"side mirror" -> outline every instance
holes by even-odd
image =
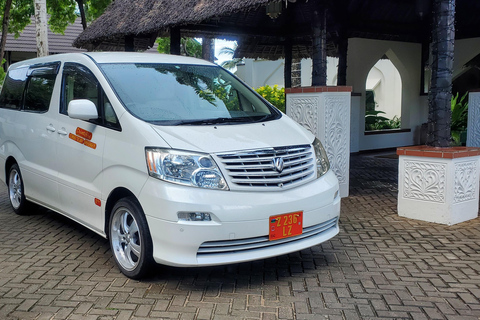
[[[98,118],[98,114],[97,109],[95,105],[92,101],[84,99],[80,99],[78,100],[72,100],[68,105],[68,115],[70,118],[82,120],[92,120]]]

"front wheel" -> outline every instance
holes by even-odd
[[[133,198],[124,198],[117,202],[114,206],[110,220],[109,229],[109,235],[110,245],[117,265],[123,274],[132,279],[139,279],[146,275],[153,262],[152,255],[153,247],[149,230],[143,211],[137,201]]]
[[[16,214],[21,215],[25,215],[27,212],[28,203],[25,197],[24,190],[24,186],[22,176],[19,167],[15,162],[10,168],[8,178],[8,188],[9,200],[13,210]]]

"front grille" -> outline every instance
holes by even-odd
[[[310,145],[302,145],[298,146],[282,147],[221,154],[217,154],[221,161],[225,170],[227,171],[230,182],[240,187],[256,187],[279,188],[291,187],[314,177],[315,171],[314,172],[315,157],[314,153]]]
[[[338,218],[334,218],[322,223],[304,228],[302,234],[297,236],[292,237],[279,240],[270,241],[268,235],[254,238],[232,240],[214,241],[205,242],[198,248],[197,256],[208,255],[232,253],[242,252],[246,252],[258,249],[299,241],[325,233],[336,227]]]

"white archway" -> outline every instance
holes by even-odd
[[[392,129],[400,127],[400,121],[402,114],[402,81],[400,73],[398,70],[389,58],[387,54],[382,56],[369,71],[366,81],[366,92],[370,91],[373,92],[375,106],[374,110],[384,112],[378,115],[389,119],[392,120],[387,122],[389,127],[383,128],[384,129]],[[366,114],[368,114],[369,109],[373,111],[373,101],[367,101]],[[371,130],[382,129],[380,126],[380,128],[366,128],[366,130]]]

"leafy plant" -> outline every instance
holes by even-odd
[[[223,61],[221,64],[222,67],[229,70],[234,69],[237,65],[243,61],[243,59],[241,58],[233,58],[235,51],[238,46],[239,45],[235,42],[233,46],[233,48],[228,47],[224,47],[220,49],[219,54],[222,55],[228,55],[232,57],[230,60]]]
[[[462,131],[466,129],[468,120],[468,102],[465,100],[469,92],[465,93],[458,101],[459,95],[458,91],[455,96],[452,96],[451,103],[451,109],[452,113],[451,120],[451,131]]]
[[[465,142],[466,138],[465,132],[468,122],[468,103],[466,100],[468,93],[467,91],[459,100],[459,93],[457,92],[456,96],[452,96],[451,103],[451,134],[453,141],[453,145],[461,145]]]
[[[180,49],[181,51],[181,55],[189,56],[198,58],[202,58],[202,44],[193,38],[189,38],[181,37],[181,45]],[[161,53],[166,53],[166,54],[170,53],[170,37],[161,37],[157,38],[156,42],[158,45],[157,50]]]
[[[366,110],[365,121],[365,131],[381,130],[390,129],[395,129],[400,128],[401,122],[401,117],[395,116],[391,119],[385,117],[380,114],[385,114],[385,112],[378,110]]]
[[[278,109],[283,112],[285,112],[285,89],[276,85],[272,87],[268,85],[267,85],[254,89],[263,97]]]

